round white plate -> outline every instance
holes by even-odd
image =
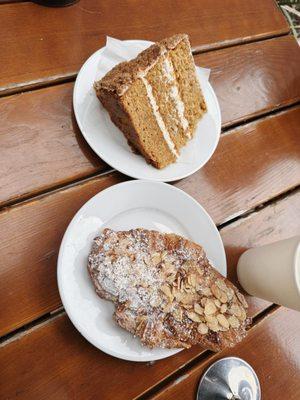
[[[126,230],[139,227],[157,230],[161,232],[171,232],[179,234],[203,246],[209,258],[222,275],[226,276],[226,260],[223,244],[218,231],[209,215],[195,200],[184,192],[172,186],[166,184],[147,181],[130,181],[113,186],[97,194],[84,205],[77,213],[71,222],[64,236],[61,246],[58,259],[58,285],[62,302],[68,315],[75,326],[88,341],[101,350],[116,357],[133,361],[150,361],[164,358],[177,353],[181,349],[149,349],[141,345],[139,340],[116,324],[112,318],[114,306],[111,302],[100,299],[95,291],[87,271],[87,259],[93,239],[107,226],[115,230]]]
[[[73,103],[76,119],[80,129],[87,142],[96,153],[100,157],[113,168],[133,178],[167,182],[177,180],[190,175],[202,167],[210,158],[214,152],[219,140],[221,128],[221,114],[217,98],[210,84],[199,75],[199,68],[197,68],[198,76],[208,109],[208,111],[198,123],[196,135],[182,150],[177,162],[161,170],[156,169],[145,161],[143,157],[133,153],[122,133],[111,121],[107,112],[97,98],[93,86],[95,80],[99,79],[97,66],[101,59],[103,48],[94,53],[83,65],[77,77],[74,88]],[[153,42],[133,40],[124,42],[139,45],[141,50],[150,46]]]

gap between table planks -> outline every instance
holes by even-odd
[[[78,128],[71,108],[73,84],[70,83],[0,99],[0,112],[2,123],[0,129],[0,171],[0,204],[4,205],[71,182],[104,171],[109,168],[101,159],[96,156],[86,143]],[[300,54],[298,44],[291,35],[283,37],[215,51],[195,56],[196,63],[212,69],[210,79],[218,97],[222,113],[223,127],[300,101]],[[286,73],[286,58],[289,58],[289,74]]]
[[[162,389],[158,394],[151,397],[152,400],[195,399],[200,378],[209,365],[221,357],[232,356],[240,357],[247,361],[255,370],[259,378],[262,392],[262,398],[267,399],[281,399],[298,400],[300,397],[299,377],[300,373],[300,340],[299,336],[300,326],[300,313],[295,311],[281,307],[274,312],[250,330],[247,338],[240,344],[219,354],[210,357],[193,368],[180,378]]]
[[[22,394],[20,392],[17,394]],[[247,37],[246,40],[248,40]]]
[[[60,302],[56,284],[56,259],[62,236],[69,222],[77,210],[92,196],[105,188],[128,178],[118,173],[112,173],[105,176],[94,178],[3,210],[0,214],[0,249],[2,256],[2,266],[0,270],[0,308],[2,312],[0,335],[5,334],[58,307]],[[179,188],[190,194],[205,207],[217,224],[221,224],[297,186],[300,181],[300,168],[298,132],[300,107],[296,108],[234,130],[222,136],[217,150],[208,164],[191,176],[174,184]],[[23,307],[18,307],[21,301]]]
[[[93,399],[96,395],[102,400],[111,399],[112,393],[118,394],[120,400],[130,399],[143,394],[195,359],[200,360],[203,351],[198,345],[169,358],[152,364],[128,362],[111,357],[101,352],[88,343],[76,330],[65,315],[61,315],[49,321],[10,340],[6,345],[4,341],[0,354],[0,362],[6,367],[2,373],[2,378],[5,383],[0,390],[0,398],[12,397],[17,393],[21,399],[60,399],[64,397],[72,397],[75,393],[78,398]],[[300,192],[296,192],[279,201],[264,208],[223,228],[221,232],[228,257],[228,276],[235,281],[235,267],[237,259],[243,251],[251,246],[262,245],[295,234],[299,229],[300,196]],[[257,315],[269,306],[267,302],[247,296],[250,307],[249,311],[252,316]],[[89,374],[81,374],[84,369]],[[243,349],[244,343],[237,347]],[[46,359],[47,363],[39,362]],[[102,384],[109,381],[109,385]]]
[[[210,49],[288,33],[289,27],[283,15],[273,0],[265,0],[261,3],[254,0],[243,1],[235,0],[217,0],[213,2],[206,0],[175,1],[169,0],[164,1],[156,0],[125,1],[121,0],[114,1],[113,8],[109,0],[82,0],[71,7],[59,8],[43,7],[29,2],[25,3],[5,4],[0,6],[0,14],[1,28],[3,33],[0,48],[1,55],[0,92],[6,93],[51,82],[56,82],[75,75],[83,62],[95,51],[104,45],[106,35],[113,36],[122,39],[142,39],[155,41],[176,33],[186,32],[190,35],[191,43],[194,50]]]

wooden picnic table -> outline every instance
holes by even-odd
[[[28,2],[0,2],[0,56],[0,278],[1,341],[0,358],[1,368],[0,399],[119,399],[194,399],[199,380],[204,370],[216,359],[229,355],[240,356],[251,364],[258,374],[264,399],[300,399],[300,313],[248,296],[253,324],[246,339],[234,348],[215,355],[196,346],[163,360],[152,363],[134,363],[111,357],[92,346],[74,328],[61,305],[56,278],[57,253],[65,230],[76,211],[92,196],[105,188],[129,178],[113,170],[97,157],[85,142],[77,126],[72,109],[72,91],[77,72],[86,58],[104,44],[106,35],[124,39],[145,39],[154,41],[175,33],[187,32],[190,36],[196,64],[211,68],[211,82],[219,99],[222,115],[222,134],[217,150],[209,162],[200,171],[174,184],[190,194],[206,208],[219,228],[226,249],[229,278],[236,282],[236,266],[239,255],[248,248],[291,236],[300,230],[300,51],[284,17],[273,0],[191,0],[187,1],[165,0],[82,0],[75,5],[64,8],[47,8]]]

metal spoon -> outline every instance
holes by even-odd
[[[259,382],[256,373],[248,363],[241,359],[236,357],[227,357],[217,361],[209,367],[201,379],[199,385],[197,393],[197,400],[261,400],[261,391]]]

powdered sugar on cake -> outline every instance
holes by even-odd
[[[96,248],[100,250],[101,246],[103,250],[96,253],[92,253],[89,258],[89,262],[93,269],[97,268],[98,274],[97,279],[105,290],[121,302],[129,301],[132,309],[136,310],[140,308],[145,309],[152,307],[151,304],[156,304],[159,297],[158,291],[165,279],[165,275],[153,264],[151,257],[155,256],[155,252],[151,255],[148,237],[141,232],[136,231],[133,237],[127,236],[121,240],[121,247],[124,251],[125,255],[123,253],[118,255],[119,251],[117,250],[113,257],[108,255],[116,246],[116,235],[114,231],[106,231],[106,235],[101,236],[95,239]],[[156,243],[157,248],[162,248],[162,244]],[[111,240],[107,240],[107,232],[110,239]],[[126,252],[124,247],[126,245]]]

